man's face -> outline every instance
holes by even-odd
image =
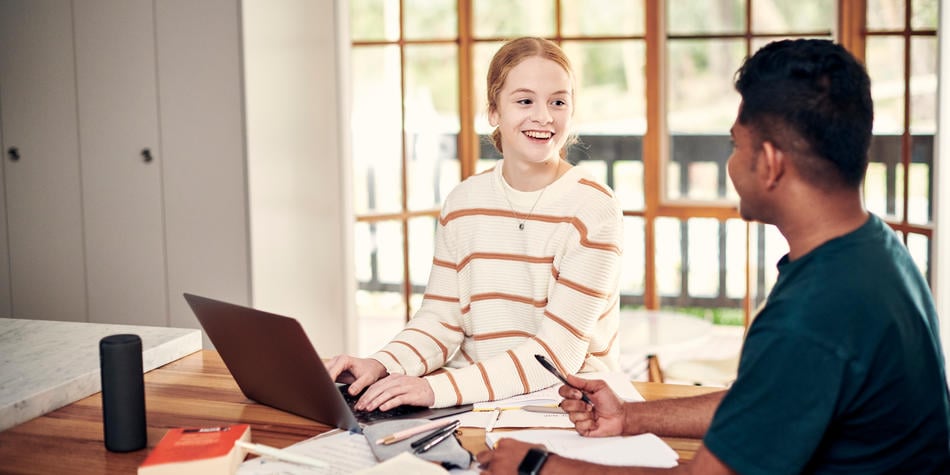
[[[727,163],[727,170],[730,178],[739,196],[739,213],[744,220],[767,222],[762,184],[757,174],[757,162],[762,149],[751,130],[751,129],[739,123],[737,118],[730,131],[733,148]]]

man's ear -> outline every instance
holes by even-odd
[[[760,172],[760,176],[765,182],[766,188],[770,190],[775,188],[780,180],[784,177],[787,165],[784,153],[769,141],[762,142],[762,150],[759,161],[761,167]]]

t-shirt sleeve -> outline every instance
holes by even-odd
[[[715,413],[711,426],[704,439],[704,445],[731,469],[743,474],[762,474],[801,473],[821,442],[833,416],[847,364],[846,359],[827,345],[805,335],[790,334],[773,329],[750,334],[745,343],[737,379]]]

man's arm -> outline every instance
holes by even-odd
[[[599,437],[621,435],[632,435],[649,432],[661,436],[702,438],[709,427],[715,412],[726,391],[721,391],[692,397],[630,403],[623,403],[604,381],[580,378],[573,375],[567,375],[570,386],[562,386],[558,393],[565,398],[561,403],[561,408],[568,413],[578,433],[585,436]],[[592,406],[581,400],[582,391],[588,395],[593,402]]]
[[[702,438],[710,426],[715,411],[727,391],[722,391],[683,398],[667,399],[634,403],[625,403],[624,408],[624,435],[630,435],[644,433],[653,433],[660,436],[677,437]]]

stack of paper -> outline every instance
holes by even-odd
[[[601,437],[583,437],[574,431],[556,430],[518,430],[520,431],[486,432],[486,444],[492,448],[500,438],[512,438],[526,442],[544,445],[550,451],[565,457],[606,465],[621,466],[638,466],[664,468],[670,468],[678,465],[678,454],[668,445],[654,434],[643,434],[635,436]]]

